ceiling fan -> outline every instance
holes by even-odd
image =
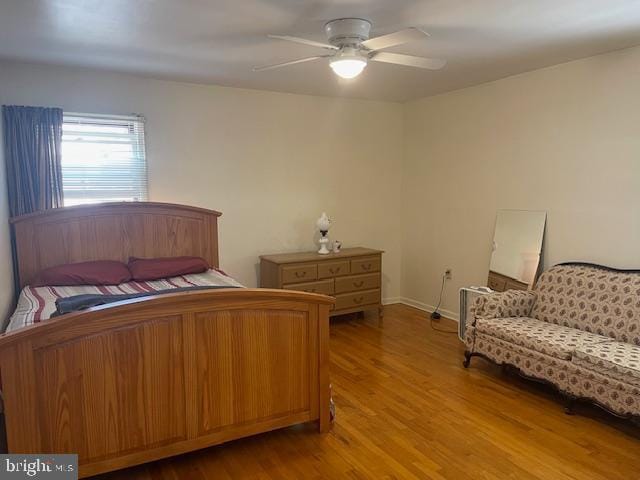
[[[381,51],[387,48],[413,41],[424,39],[429,34],[417,28],[408,28],[390,34],[369,38],[369,34],[372,24],[367,20],[355,18],[343,18],[329,21],[324,28],[329,43],[324,43],[297,37],[281,35],[268,35],[268,37],[322,48],[330,51],[330,53],[308,57],[271,65],[254,67],[253,71],[264,71],[325,58],[329,58],[329,64],[335,74],[346,79],[357,77],[363,70],[369,61],[375,61],[433,70],[441,69],[446,64],[445,60],[420,57]]]

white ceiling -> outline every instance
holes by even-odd
[[[452,90],[583,57],[640,44],[640,0],[233,0],[0,0],[0,58],[102,68],[163,78],[286,92],[403,101]],[[295,35],[325,42],[322,26],[329,20],[342,17],[360,17],[373,21],[372,37],[416,25],[433,35],[423,41],[390,49],[396,52],[447,59],[450,63],[441,71],[428,71],[372,62],[360,77],[350,81],[340,80],[330,70],[325,60],[292,66],[284,69],[254,73],[251,66],[279,62],[324,52],[315,48],[265,38],[266,33]]]

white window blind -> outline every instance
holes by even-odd
[[[65,113],[63,120],[62,154],[61,158],[64,200],[64,206],[113,201],[145,201],[147,197],[147,170],[145,152],[144,127],[144,118],[139,116],[124,116]]]

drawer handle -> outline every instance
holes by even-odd
[[[361,296],[353,299],[354,303],[359,304],[361,304],[363,302],[364,298],[365,297]]]
[[[338,274],[336,273],[340,272],[341,267],[337,267],[334,271],[334,268],[330,267],[329,268],[329,272],[332,274]]]
[[[353,286],[356,288],[359,288],[363,286],[364,285],[364,281],[361,281],[357,282],[353,282]]]
[[[301,271],[303,272],[296,271],[295,274],[296,278],[300,278],[305,277],[307,272],[305,271]]]
[[[368,264],[361,264],[362,269],[368,271],[372,268],[372,264],[370,263]]]

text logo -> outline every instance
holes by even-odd
[[[0,456],[0,478],[9,480],[26,479],[69,480],[77,480],[78,476],[78,456],[74,454],[58,454],[54,455],[40,454],[5,454]]]

